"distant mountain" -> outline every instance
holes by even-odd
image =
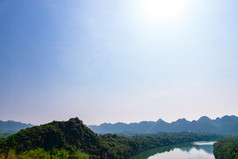
[[[16,133],[22,129],[29,128],[27,127],[31,127],[34,125],[30,124],[27,124],[19,122],[13,121],[1,121],[0,119],[0,138],[6,137],[12,134]]]
[[[129,123],[131,124],[119,123],[114,124],[106,123],[102,124],[98,126],[94,125],[90,125],[89,128],[93,130],[95,132],[99,134],[111,133],[124,134],[130,135],[131,134],[144,134],[148,133],[169,132],[199,132],[218,133],[228,135],[238,135],[238,117],[233,115],[231,116],[225,116],[221,118],[217,118],[213,120],[205,116],[204,116],[197,120],[189,121],[184,118],[182,119],[178,119],[178,120],[171,123],[166,122],[161,119],[157,121],[153,122],[154,121],[144,121],[137,123]]]

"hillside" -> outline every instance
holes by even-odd
[[[36,126],[19,131],[17,134],[12,135],[5,139],[0,143],[0,148],[9,149],[13,149],[17,152],[22,152],[27,151],[33,149],[42,148],[46,150],[50,150],[53,148],[64,148],[70,146],[74,146],[80,149],[84,150],[84,152],[95,155],[100,155],[100,151],[101,147],[99,139],[97,135],[84,125],[82,121],[77,118],[73,118],[66,122],[62,122],[54,121],[48,124],[43,125],[39,126]]]
[[[9,121],[11,120],[7,121],[1,121],[0,119],[0,138],[3,138],[15,133],[21,130],[21,129],[25,129],[29,127],[31,127],[34,125],[22,123],[21,122]]]
[[[214,155],[216,159],[238,159],[238,137],[225,137],[227,138],[222,138],[217,141],[218,142],[214,144]]]
[[[52,156],[58,158],[85,158],[100,159],[98,158],[107,159],[124,159],[150,149],[173,144],[203,140],[214,140],[221,137],[213,134],[185,133],[166,133],[136,136],[132,137],[125,137],[112,134],[101,135],[99,136],[92,131],[86,126],[84,125],[82,121],[77,118],[71,118],[70,120],[61,122],[59,121],[54,121],[50,123],[25,129],[20,131],[16,134],[0,140],[0,157],[6,158],[8,157],[21,159],[28,158],[37,158],[42,155],[42,158],[52,158]]]
[[[192,120],[194,121],[189,121],[183,118],[178,120],[171,123],[166,122],[161,119],[155,122],[151,121],[143,121],[139,123],[132,123],[128,124],[122,123],[111,124],[105,123],[98,126],[94,125],[90,125],[89,128],[93,130],[95,132],[99,134],[111,133],[124,134],[144,134],[148,133],[169,132],[184,132],[182,131],[191,132],[200,132],[217,133],[227,135],[238,135],[238,117],[234,116],[225,116],[221,118],[216,118],[215,120],[211,120],[211,119],[205,116],[204,116],[197,120],[198,121]]]

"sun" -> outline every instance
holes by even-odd
[[[183,16],[183,14],[187,6],[188,2],[188,0],[143,0],[139,1],[139,15],[141,19],[148,23],[157,23],[162,22],[162,23],[174,21]]]

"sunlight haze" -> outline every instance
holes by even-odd
[[[123,122],[127,123],[145,121],[156,121],[160,118],[168,122],[174,121],[180,118],[185,118],[190,121],[195,120],[205,115],[213,119],[227,115],[238,115],[238,30],[237,12],[238,1],[234,0],[223,1],[219,0],[114,0],[94,0],[90,1],[84,0],[25,0],[21,1],[1,0],[0,6],[0,120],[12,120],[35,124],[41,124],[56,120],[67,120],[72,117],[79,117],[86,125],[94,124]]]

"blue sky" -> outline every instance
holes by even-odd
[[[105,122],[136,122],[144,120],[156,120],[160,118],[170,122],[184,117],[190,120],[197,119],[201,116],[206,115],[212,118],[233,114],[238,115],[238,32],[237,10],[238,4],[236,0],[223,1],[219,0],[166,0],[134,0],[130,1],[124,0],[99,0],[60,0],[24,0],[20,1],[2,0],[0,6],[0,120],[13,120],[36,124],[46,123],[55,120],[64,120],[77,116],[87,124],[99,124]]]

